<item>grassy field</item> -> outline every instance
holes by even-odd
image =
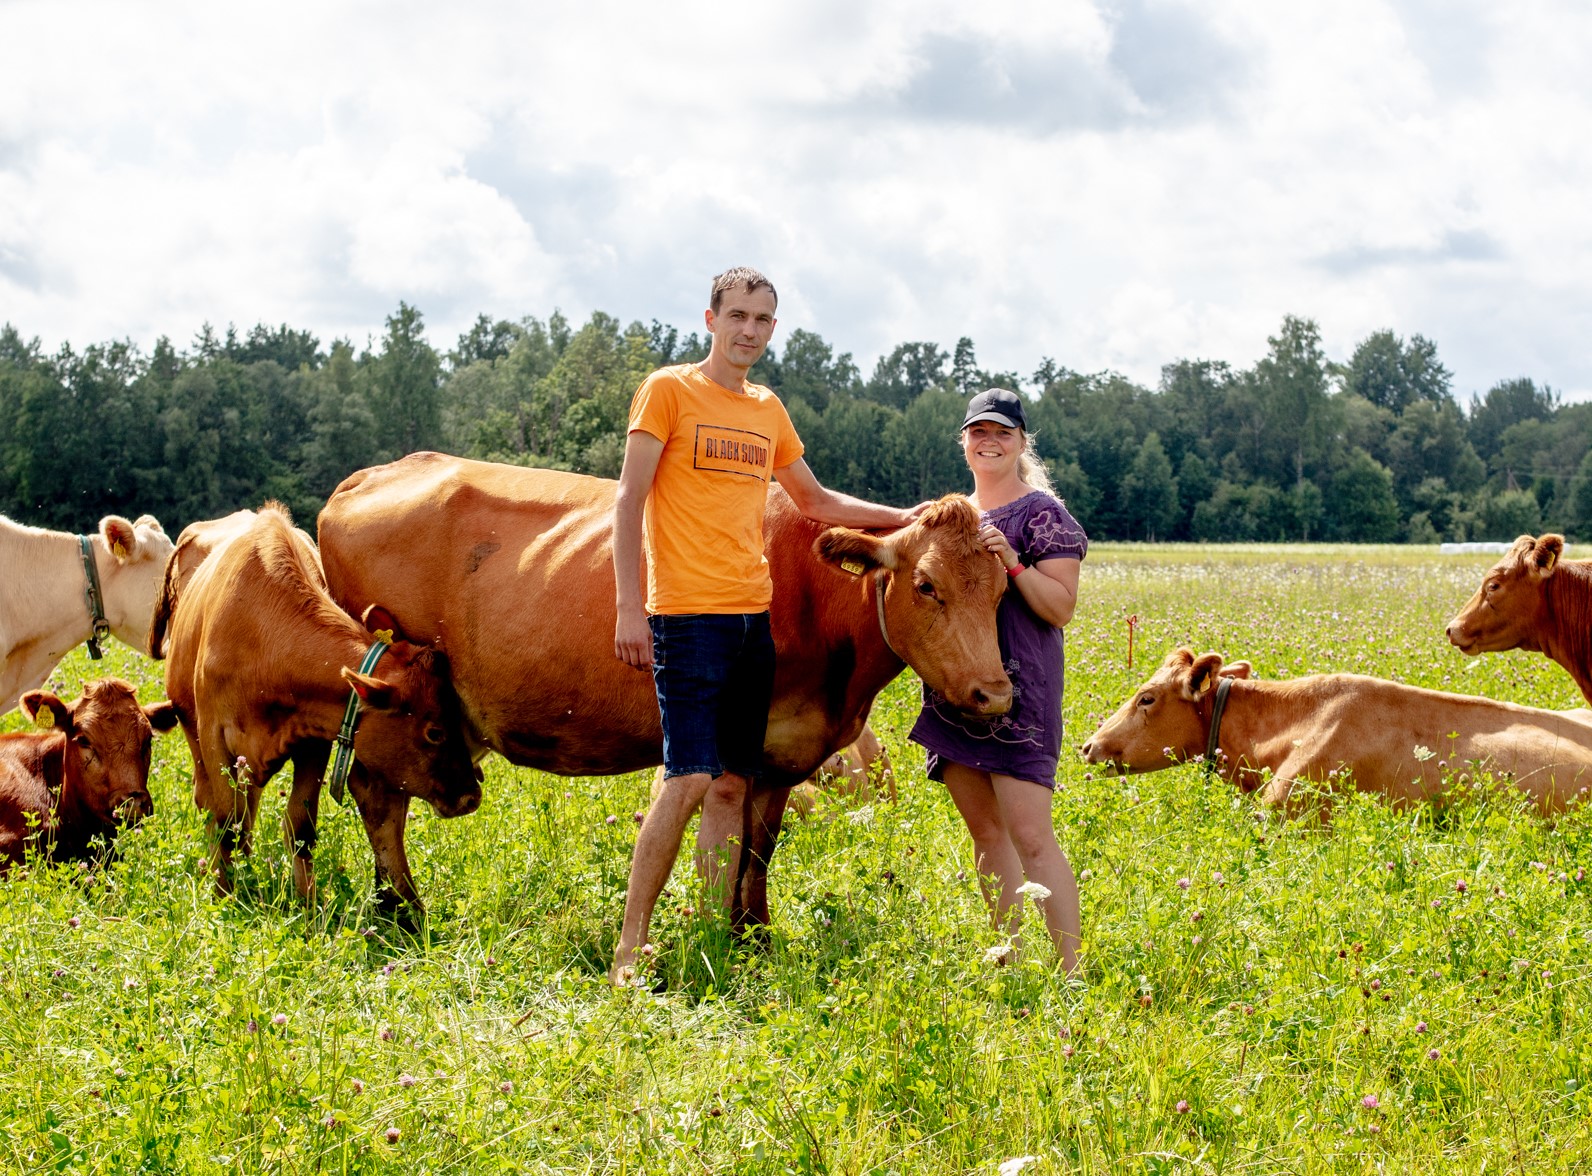
[[[679,869],[653,928],[662,992],[610,990],[601,980],[617,932],[631,844],[649,777],[561,780],[490,763],[483,811],[449,823],[415,812],[408,843],[432,918],[418,939],[371,918],[368,849],[355,814],[324,801],[319,910],[298,905],[276,825],[284,801],[269,788],[256,854],[234,899],[214,898],[180,736],[157,746],[154,819],[125,837],[125,856],[111,870],[35,869],[0,883],[0,1169],[22,1172],[997,1172],[1555,1172],[1592,1170],[1592,1037],[1588,1031],[1592,827],[1582,812],[1546,824],[1501,795],[1400,815],[1369,799],[1340,802],[1331,828],[1283,821],[1189,767],[1124,781],[1093,774],[1067,752],[1053,815],[1082,886],[1085,963],[1080,981],[1058,979],[1046,947],[998,969],[961,822],[905,737],[917,710],[910,674],[883,695],[874,719],[899,768],[901,800],[790,827],[772,873],[775,933],[766,953],[740,951],[717,920],[695,915],[688,865]],[[1534,654],[1461,658],[1441,633],[1493,557],[1445,557],[1393,548],[1175,549],[1098,545],[1085,566],[1078,615],[1068,634],[1067,745],[1076,747],[1179,642],[1250,660],[1265,678],[1343,669],[1556,708],[1581,705],[1567,674]],[[160,698],[159,668],[118,646],[105,665]],[[69,697],[98,668],[77,653],[56,674]]]

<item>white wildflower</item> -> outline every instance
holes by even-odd
[[[1022,896],[1029,897],[1041,902],[1049,899],[1052,894],[1051,890],[1042,884],[1032,881],[1027,881],[1017,888],[1017,893]]]
[[[1009,961],[1013,951],[1011,943],[1004,943],[987,948],[984,953],[984,959],[986,963],[997,967],[1006,965]]]
[[[865,805],[848,814],[848,819],[852,822],[861,825],[866,825],[872,822],[874,815],[873,805]]]
[[[1430,749],[1423,745],[1416,745],[1412,752],[1418,761],[1424,762],[1432,758],[1435,753]]]
[[[1010,1158],[1000,1163],[997,1170],[1000,1176],[1018,1176],[1029,1166],[1038,1162],[1041,1157],[1032,1155]]]

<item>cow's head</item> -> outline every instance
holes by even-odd
[[[161,588],[167,561],[175,547],[154,516],[145,515],[132,522],[115,515],[101,519],[98,533],[91,539],[101,586],[105,616],[116,638],[136,649],[147,650],[152,617]]]
[[[178,721],[177,709],[170,701],[141,707],[130,684],[116,678],[87,682],[82,697],[69,704],[48,690],[32,690],[21,696],[21,710],[39,727],[60,732],[64,737],[62,786],[58,805],[83,810],[101,825],[112,829],[120,820],[132,825],[154,812],[148,785],[153,730],[170,731]]]
[[[392,636],[392,646],[368,675],[345,666],[340,673],[361,700],[362,715],[355,737],[356,757],[374,779],[430,804],[440,817],[454,817],[474,812],[482,802],[481,777],[464,739],[462,711],[451,681],[447,659],[440,648],[409,643],[391,614],[379,604],[366,608],[363,619],[369,632]]]
[[[934,504],[908,526],[882,538],[846,528],[831,528],[819,537],[814,548],[823,560],[856,574],[882,569],[879,588],[884,594],[885,629],[890,646],[933,689],[966,714],[997,717],[1010,709],[1012,689],[1001,662],[995,622],[996,607],[1008,581],[999,560],[978,541],[978,513],[964,495],[948,495]]]
[[[1197,656],[1185,646],[1169,654],[1152,677],[1144,683],[1094,732],[1081,750],[1088,763],[1107,765],[1123,773],[1148,772],[1170,767],[1204,753],[1209,732],[1213,692],[1222,677],[1249,678],[1252,667],[1244,660],[1225,666],[1221,656],[1212,652]]]
[[[1487,572],[1479,589],[1445,628],[1449,641],[1467,656],[1519,648],[1537,652],[1541,648],[1539,626],[1547,582],[1555,572],[1563,552],[1564,540],[1559,534],[1546,534],[1537,539],[1525,534],[1519,537],[1509,552]]]

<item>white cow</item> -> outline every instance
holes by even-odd
[[[79,539],[75,535],[24,526],[0,516],[0,714],[15,708],[22,693],[42,685],[51,671],[72,648],[89,640],[95,633],[88,597],[88,584]],[[106,516],[88,542],[99,582],[101,607],[111,634],[132,647],[144,652],[156,597],[173,544],[154,517],[145,514],[132,523],[119,516]]]

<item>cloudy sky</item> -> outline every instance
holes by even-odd
[[[899,341],[974,339],[982,366],[1030,373],[1043,356],[1079,371],[1117,370],[1153,385],[1164,362],[1187,357],[1253,364],[1287,313],[1316,319],[1333,359],[1379,328],[1432,338],[1462,400],[1504,378],[1527,375],[1573,398],[1592,396],[1592,13],[1585,0],[1061,0],[973,5],[961,0],[821,0],[770,6],[589,0],[583,3],[154,3],[0,0],[0,318],[53,348],[118,338],[191,340],[201,323],[282,323],[364,343],[402,298],[423,311],[433,343],[446,348],[477,315],[585,318],[593,311],[696,328],[711,273],[742,262],[764,268],[781,291],[780,328],[815,330],[864,368]]]

